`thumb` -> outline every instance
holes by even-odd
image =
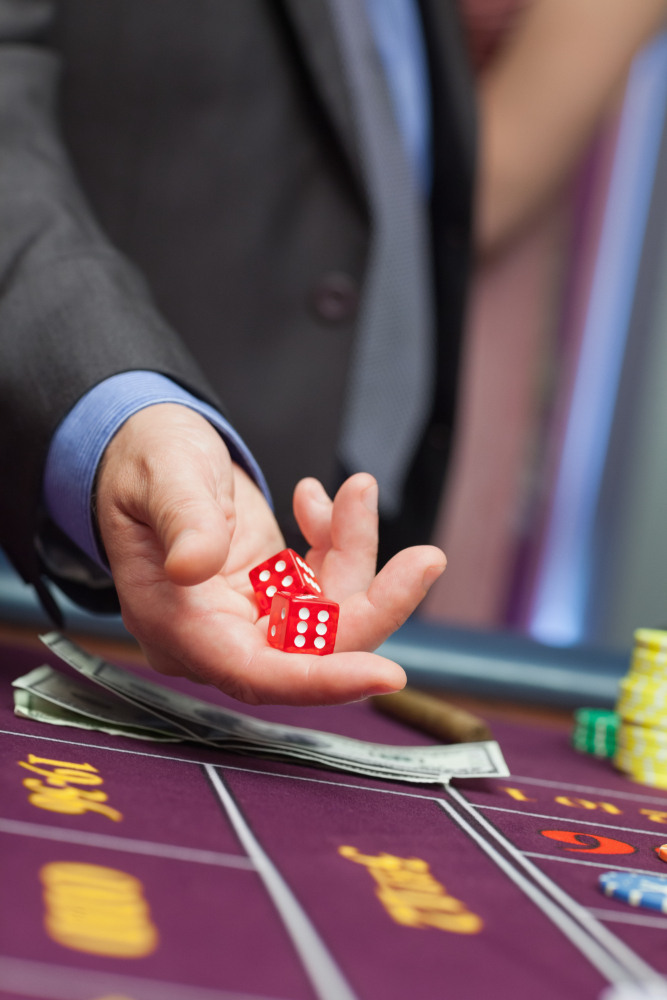
[[[181,406],[161,404],[139,412],[128,421],[110,444],[101,470],[99,500],[100,528],[113,568],[116,561],[126,562],[131,552],[146,555],[153,564],[161,564],[168,579],[181,586],[193,586],[217,574],[226,561],[235,524],[232,463],[226,447],[220,436],[204,418]]]
[[[200,482],[191,484],[187,492],[176,486],[155,499],[152,519],[154,529],[165,553],[164,570],[166,575],[172,582],[184,586],[191,586],[204,582],[220,571],[227,559],[233,528],[232,518],[227,516],[222,504]]]

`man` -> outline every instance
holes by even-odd
[[[451,430],[460,328],[468,260],[474,137],[472,90],[453,0],[81,0],[0,0],[0,377],[1,545],[57,616],[41,577],[47,574],[77,601],[98,611],[118,606],[156,668],[210,681],[247,700],[336,701],[402,685],[401,668],[357,650],[371,650],[410,613],[445,565],[441,551],[421,544],[398,553],[374,579],[377,514],[378,479],[383,560],[403,546],[427,541],[441,487]],[[579,6],[540,0],[483,106],[493,108],[496,90],[501,98],[482,166],[481,243],[498,242],[542,200],[552,181],[521,182],[511,152],[535,141],[534,115],[513,116],[519,94],[528,93],[538,111],[540,86],[501,86],[538,38],[596,37],[609,20],[607,5],[588,0],[583,31],[557,33],[552,24],[575,16]],[[249,589],[247,570],[283,545],[261,473],[267,477],[281,530],[296,545],[302,531],[327,594],[342,603],[337,653],[320,661],[271,651]],[[626,24],[637,16],[616,3],[613,20],[621,43],[605,57],[582,129],[593,122],[610,84],[646,33]],[[578,109],[583,101],[547,75],[545,87]],[[486,201],[499,179],[513,197]],[[551,64],[572,77],[572,62],[555,54]],[[644,0],[641,17],[654,20],[657,0]],[[550,117],[537,115],[537,123],[558,139]],[[351,473],[332,504],[321,484],[331,493]]]
[[[335,701],[402,685],[401,668],[369,654],[345,652],[317,661],[270,651],[249,591],[247,570],[283,545],[259,468],[268,478],[280,525],[290,543],[304,533],[328,596],[342,603],[337,651],[372,649],[411,612],[445,564],[441,551],[425,545],[404,551],[374,579],[378,487],[362,470],[377,460],[389,555],[407,541],[427,541],[443,474],[450,425],[467,254],[473,143],[472,99],[455,8],[443,2],[374,4],[352,0],[95,0],[2,0],[0,4],[2,302],[2,544],[21,573],[51,603],[40,577],[48,573],[71,597],[94,609],[112,608],[116,597],[105,572],[107,558],[126,621],[156,668],[209,680],[248,700]],[[407,105],[422,88],[401,132],[401,75],[408,68]],[[331,492],[356,469],[332,504],[316,479],[301,481],[291,513],[293,485],[313,474]],[[391,47],[404,36],[411,47],[391,77]],[[432,293],[431,233],[425,205],[433,204],[436,288]],[[387,37],[382,7],[399,17]],[[385,133],[369,136],[381,120]]]

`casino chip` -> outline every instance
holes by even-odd
[[[588,753],[600,758],[608,758],[613,757],[616,747],[616,735],[620,720],[618,714],[612,711],[586,708],[576,710],[574,714],[575,725],[572,734],[572,744],[577,751]]]
[[[621,681],[619,698],[616,708],[621,721],[616,734],[615,766],[634,780],[653,787],[667,789],[667,631],[639,629],[635,633],[635,645],[628,675]]]
[[[630,873],[614,871],[610,871],[599,875],[599,884],[602,891],[607,897],[619,900],[635,907],[640,907],[667,913],[667,877],[657,876],[648,876]]]
[[[621,692],[617,706],[617,711],[625,721],[651,727],[661,727],[667,719],[667,670],[664,679],[642,675],[635,675],[633,666],[628,676],[621,681],[620,686]]]

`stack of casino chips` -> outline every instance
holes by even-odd
[[[635,632],[635,644],[629,672],[621,682],[617,711],[621,719],[614,758],[615,765],[638,782],[667,790],[667,631],[640,629]]]
[[[576,750],[593,755],[600,758],[610,758],[614,756],[619,718],[616,712],[601,709],[581,708],[574,713],[575,724],[572,735],[572,744]]]
[[[656,875],[643,875],[632,872],[610,871],[599,876],[598,884],[605,896],[627,903],[632,906],[645,908],[667,914],[667,878]]]

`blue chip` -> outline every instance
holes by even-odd
[[[650,876],[624,872],[610,871],[599,876],[599,886],[606,896],[625,902],[633,906],[656,910],[663,913],[667,913],[667,877],[657,876]]]

